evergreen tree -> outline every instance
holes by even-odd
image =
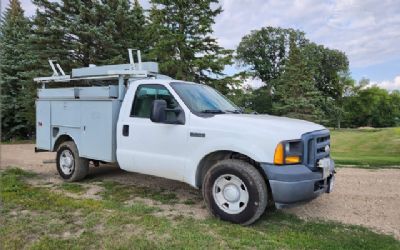
[[[144,41],[145,19],[143,11],[137,0],[132,4],[127,0],[64,0],[55,2],[47,0],[32,0],[38,8],[35,19],[35,30],[38,40],[36,44],[42,47],[44,54],[51,55],[56,59],[68,70],[73,67],[84,66],[91,64],[107,64],[124,63],[128,62],[127,49],[130,48],[145,50],[148,44]]]
[[[220,89],[224,86],[218,86],[218,83],[226,84],[216,79],[224,76],[222,72],[225,65],[231,64],[231,51],[223,49],[211,35],[215,17],[222,12],[221,7],[213,8],[210,6],[217,3],[217,0],[150,0],[152,6],[150,12],[150,29],[153,40],[153,46],[150,54],[154,59],[160,63],[160,71],[176,79],[192,81],[212,85]]]
[[[276,88],[276,96],[279,101],[274,106],[277,113],[286,116],[308,120],[318,120],[318,118],[322,112],[318,105],[321,101],[320,94],[316,88],[313,81],[312,73],[306,64],[304,57],[295,41],[294,37],[290,37],[290,50],[287,64]]]
[[[24,12],[19,1],[20,0],[10,0],[10,3],[1,19],[0,36],[0,61],[1,108],[1,113],[2,139],[6,139],[26,137],[29,132],[29,128],[25,116],[25,112],[23,104],[23,96],[26,79],[24,60],[26,59],[26,41],[30,31],[30,21],[24,16]]]

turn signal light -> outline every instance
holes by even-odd
[[[300,156],[287,156],[285,159],[285,163],[290,164],[300,163]]]
[[[282,144],[283,143],[279,143],[276,148],[275,150],[274,159],[274,164],[282,165],[284,162],[284,148]]]

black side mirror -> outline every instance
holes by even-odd
[[[159,99],[158,100],[154,100],[152,103],[150,118],[151,121],[157,123],[162,123],[166,122],[166,115],[167,103],[165,100]]]

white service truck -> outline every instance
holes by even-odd
[[[254,114],[243,114],[240,109],[213,88],[200,84],[175,80],[158,74],[158,66],[154,62],[142,63],[139,56],[137,64],[130,53],[131,64],[101,66],[73,69],[71,76],[65,74],[59,65],[50,62],[55,75],[34,79],[44,85],[38,91],[37,108],[37,140],[36,151],[56,151],[57,170],[65,181],[79,181],[89,173],[89,164],[114,163],[124,170],[157,176],[184,182],[201,189],[208,209],[212,214],[224,220],[247,225],[257,220],[264,212],[268,203],[273,202],[277,208],[310,200],[323,193],[332,192],[334,177],[334,163],[330,157],[330,133],[325,127],[311,122],[275,116]],[[88,87],[48,88],[51,82],[79,83],[84,82],[93,85]]]

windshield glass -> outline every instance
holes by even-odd
[[[220,93],[214,89],[206,85],[180,82],[175,82],[170,84],[180,97],[192,112],[203,113],[222,113],[231,112],[235,113],[240,112],[238,107],[236,106]]]

